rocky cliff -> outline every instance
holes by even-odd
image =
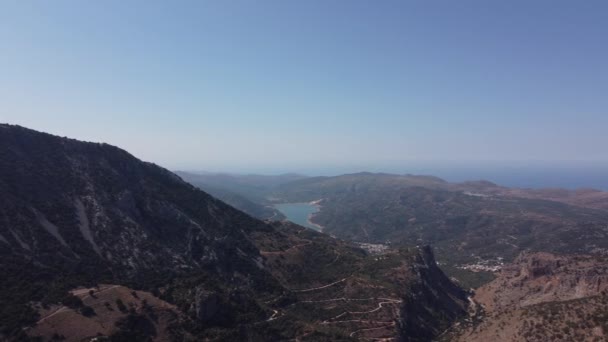
[[[471,308],[470,318],[464,321],[453,329],[451,337],[457,341],[486,341],[490,340],[511,341],[604,341],[608,335],[608,313],[606,309],[608,284],[608,261],[605,257],[597,255],[556,255],[548,253],[536,253],[524,252],[512,263],[503,268],[496,279],[476,290]]]
[[[411,266],[412,270],[416,276],[405,297],[404,304],[401,309],[401,318],[399,326],[400,341],[429,341],[443,332],[449,323],[455,321],[466,313],[466,301],[467,293],[452,282],[439,268],[436,263],[432,250],[428,245],[421,249],[421,254],[416,256],[415,261]]]
[[[601,256],[579,255],[556,255],[548,253],[536,253],[524,252],[513,263],[504,267],[496,279],[476,291],[475,299],[485,307],[486,311],[499,311],[506,310],[514,306],[522,307],[545,302],[565,301],[598,295],[604,291],[608,290],[608,261]]]

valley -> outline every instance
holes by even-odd
[[[285,183],[267,192],[267,200],[282,202],[319,203],[319,211],[314,214],[314,222],[323,225],[325,233],[347,240],[354,241],[372,255],[378,255],[380,259],[404,246],[431,244],[437,256],[439,266],[461,286],[471,290],[467,317],[461,318],[450,328],[436,335],[439,341],[602,341],[606,339],[608,317],[604,309],[608,271],[605,266],[607,252],[608,214],[605,210],[606,193],[598,190],[511,189],[483,181],[459,183],[449,183],[435,177],[423,176],[361,173],[334,177],[311,177]],[[339,319],[340,324],[364,321],[356,315],[380,312],[397,303],[395,298],[386,297],[386,301],[372,303],[364,308],[340,308],[334,317],[323,322]],[[376,325],[362,326],[350,334],[369,333],[368,338],[384,338],[370,333],[388,331],[393,326],[379,318]],[[348,303],[356,299],[337,295],[331,298],[323,297],[317,301],[330,303],[341,302]],[[337,289],[346,277],[318,290]],[[286,213],[286,218],[301,222],[306,215],[293,216]]]
[[[464,286],[475,288],[492,279],[492,273],[499,270],[502,264],[510,262],[522,252],[527,250],[563,253],[603,253],[608,251],[608,240],[604,238],[608,232],[608,212],[598,209],[596,200],[592,206],[575,206],[568,203],[543,198],[515,197],[515,190],[498,192],[489,191],[500,187],[487,182],[449,183],[435,177],[423,176],[360,173],[333,177],[317,177],[299,180],[281,185],[270,196],[287,201],[308,201],[322,198],[321,209],[314,217],[314,221],[324,227],[324,232],[340,238],[367,243],[389,243],[393,246],[431,244],[434,248],[438,259],[444,270],[462,282]],[[596,194],[593,198],[602,198]]]

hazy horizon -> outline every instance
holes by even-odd
[[[245,175],[277,175],[292,173],[310,177],[321,176],[335,176],[363,172],[423,175],[435,176],[451,182],[458,182],[484,180],[493,182],[502,186],[528,188],[564,188],[568,189],[591,188],[608,191],[608,163],[552,162],[498,162],[492,163],[484,162],[470,163],[430,162],[426,163],[414,162],[409,164],[393,165],[374,165],[364,166],[360,165],[322,166],[304,167],[297,169],[281,168],[205,169],[172,169],[174,171],[201,173]]]
[[[87,3],[72,1],[22,1],[0,3],[0,35],[4,48],[0,58],[0,98],[3,104],[0,120],[61,136],[116,145],[143,159],[172,169],[267,173],[298,172],[312,174],[333,174],[359,171],[404,172],[428,171],[439,176],[464,177],[442,165],[511,165],[557,165],[558,169],[593,167],[608,165],[608,114],[608,45],[602,43],[608,34],[607,2],[537,1],[387,2],[343,1],[184,2],[179,6],[165,2],[147,1]],[[590,176],[580,182],[599,184]]]
[[[273,176],[292,173],[309,177],[324,176],[335,176],[363,172],[401,174],[427,175],[439,177],[451,182],[458,182],[484,180],[493,182],[503,186],[530,188],[547,188],[558,187],[570,189],[585,188],[594,188],[608,191],[608,180],[605,176],[608,172],[608,162],[592,161],[525,161],[519,160],[513,161],[445,160],[441,161],[425,160],[395,161],[367,163],[346,163],[304,164],[287,166],[279,164],[267,164],[254,166],[216,165],[202,165],[198,163],[192,164],[197,158],[193,156],[188,166],[176,166],[166,165],[153,160],[149,160],[134,155],[142,160],[155,163],[174,172],[206,173],[217,174],[248,175],[258,175]],[[96,141],[84,140],[95,143],[106,143],[133,153],[123,147],[107,141]]]

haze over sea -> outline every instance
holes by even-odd
[[[447,166],[442,167],[414,168],[412,173],[431,174],[452,182],[458,182],[470,180],[487,180],[503,186],[527,188],[552,188],[556,187],[569,189],[584,188],[593,188],[601,190],[608,190],[608,165],[594,164],[572,164],[560,163],[522,164],[500,164],[480,166],[473,165]]]

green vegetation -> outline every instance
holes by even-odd
[[[342,238],[359,242],[382,243],[390,242],[393,247],[398,246],[432,245],[442,266],[450,275],[455,277],[465,286],[477,287],[493,278],[486,272],[474,273],[457,268],[485,260],[498,260],[511,261],[523,250],[569,253],[589,252],[597,248],[608,249],[608,240],[602,238],[608,215],[606,211],[583,208],[545,200],[478,196],[464,193],[467,185],[454,185],[432,177],[362,173],[342,176],[309,178],[281,185],[272,195],[286,202],[300,202],[323,199],[320,212],[315,215],[314,222],[326,227],[324,231]]]
[[[153,336],[155,336],[155,332],[154,325],[146,315],[129,314],[116,323],[117,332],[110,337],[110,342],[142,342],[151,341]]]
[[[83,316],[90,317],[96,315],[96,314],[93,308],[90,307],[85,305],[86,306],[81,307],[79,311]]]
[[[458,284],[465,289],[475,289],[494,280],[496,277],[493,273],[481,271],[475,272],[459,268],[452,265],[443,265],[439,267],[449,276],[454,278],[458,280]]]
[[[560,341],[566,339],[580,341],[586,340],[591,341],[601,341],[604,339],[599,336],[593,336],[593,328],[600,327],[603,331],[607,331],[608,327],[608,310],[605,308],[608,303],[608,298],[604,295],[590,297],[562,302],[552,302],[535,305],[528,307],[524,314],[523,328],[525,329],[523,336],[533,341]]]

